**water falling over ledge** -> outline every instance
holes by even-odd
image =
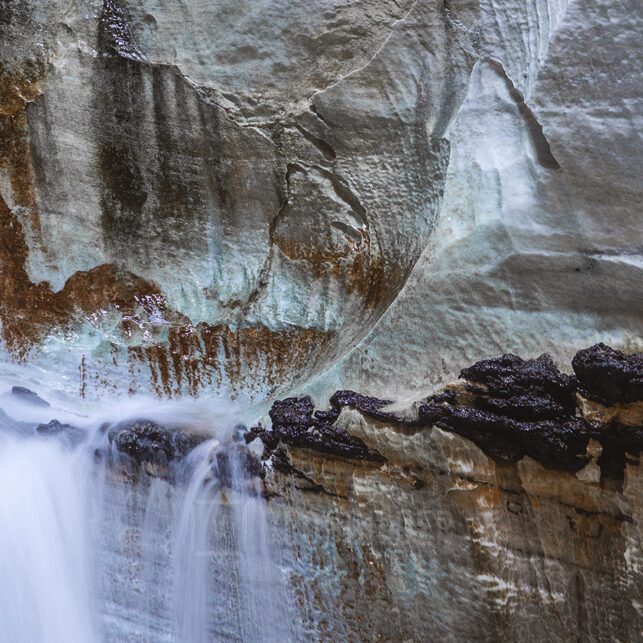
[[[97,420],[75,416],[75,425],[57,422],[45,424],[33,421],[56,412],[5,399],[14,416],[0,416],[0,518],[4,527],[0,533],[0,619],[3,623],[0,642],[37,641],[56,643],[125,640],[131,641],[294,640],[294,617],[283,571],[275,561],[274,536],[267,524],[264,498],[254,457],[242,441],[229,408],[216,410],[190,401],[150,404],[149,400],[131,400]],[[141,424],[149,430],[140,439],[142,461],[119,449],[118,436]],[[186,452],[168,454],[159,438],[175,440],[186,432],[175,423],[199,435],[197,448],[188,439]],[[146,414],[156,420],[131,421]],[[171,424],[169,429],[158,424],[158,420]]]

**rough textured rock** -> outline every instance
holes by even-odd
[[[499,463],[515,463],[526,456],[549,468],[577,472],[591,465],[599,467],[601,479],[622,483],[624,467],[628,455],[637,458],[643,449],[643,416],[638,415],[638,424],[617,422],[606,410],[602,417],[593,409],[588,410],[585,400],[576,394],[578,383],[575,377],[561,373],[547,353],[534,360],[525,360],[515,355],[506,354],[501,357],[480,361],[460,372],[465,383],[450,388],[419,403],[416,414],[400,414],[387,409],[393,402],[346,391],[338,391],[330,398],[330,411],[315,411],[310,397],[290,398],[274,403],[270,413],[272,432],[259,427],[246,434],[247,443],[259,436],[271,454],[282,443],[291,447],[307,448],[341,457],[386,461],[380,453],[370,454],[368,446],[336,424],[343,407],[350,407],[368,418],[386,423],[409,433],[428,430],[434,425],[466,437]],[[616,391],[630,390],[637,380],[643,361],[641,355],[624,356],[603,344],[578,352],[573,361],[579,375],[592,382],[593,394],[604,401]],[[586,369],[595,377],[585,377],[580,364],[594,366]],[[282,466],[289,461],[281,451],[277,465]]]
[[[571,362],[579,382],[578,391],[586,397],[607,406],[637,402],[643,402],[643,353],[627,355],[601,343],[584,350],[579,351]]]
[[[281,565],[291,578],[306,640],[636,640],[640,635],[641,593],[640,361],[643,306],[640,216],[641,12],[635,0],[328,0],[324,2],[206,0],[26,0],[0,4],[0,379],[15,383],[25,363],[45,390],[89,398],[139,392],[165,397],[223,392],[265,400],[305,394],[275,407],[272,431],[259,427],[248,436],[263,441],[269,519],[284,542]],[[186,455],[195,438],[144,421],[112,432],[113,443],[158,479],[109,473],[115,519],[102,534],[106,629],[117,638],[148,635],[135,616],[143,612],[155,639],[170,639],[171,591],[160,582],[173,555],[163,547],[174,489],[168,484],[167,463]],[[209,579],[221,600],[211,605],[213,638],[239,632],[240,610],[225,581],[226,560],[208,560]],[[142,589],[129,571],[143,556],[140,535],[146,506],[152,506],[153,583]],[[521,360],[548,351],[558,363],[568,362],[579,348],[601,341],[622,352],[593,348],[575,360],[578,381],[557,371],[551,359]],[[455,379],[462,365],[506,353],[464,371],[467,381],[427,400],[427,393]],[[212,462],[225,480],[241,450]],[[401,413],[387,400],[423,402]],[[325,400],[336,389],[328,410],[315,411],[312,398]],[[258,472],[254,455],[242,466]]]
[[[27,359],[55,381],[55,372],[67,372],[66,390],[93,397],[115,389],[151,391],[164,396],[224,389],[258,396],[294,390],[323,373],[315,385],[326,394],[342,386],[384,397],[414,398],[455,376],[454,365],[506,350],[532,354],[543,348],[566,360],[580,346],[599,339],[630,351],[640,345],[640,247],[637,220],[640,186],[636,174],[639,59],[634,56],[641,26],[634,3],[515,1],[332,2],[322,7],[280,2],[238,3],[88,0],[74,6],[58,0],[49,3],[25,2],[0,9],[0,236],[2,341],[12,360]],[[423,378],[400,376],[411,359]]]
[[[330,420],[319,414],[313,415],[314,407],[312,400],[308,397],[301,398],[289,398],[274,403],[270,411],[270,417],[272,421],[272,430],[275,439],[289,445],[300,447],[356,459],[381,461],[382,457],[378,453],[370,451],[361,440],[352,436],[340,427],[334,426],[332,417]],[[268,438],[265,443],[268,447],[272,442],[272,438]]]
[[[267,474],[269,517],[291,546],[283,546],[284,565],[290,570],[308,638],[403,639],[505,640],[518,641],[637,639],[640,622],[640,553],[641,540],[639,464],[627,462],[623,490],[612,490],[582,473],[575,475],[542,467],[528,457],[513,464],[494,462],[464,438],[437,429],[403,436],[395,426],[366,419],[353,412],[342,423],[388,460],[382,467],[361,467],[355,462],[288,447],[291,466],[302,474],[296,477],[275,465]]]
[[[265,487],[269,500],[269,515],[280,534],[288,533],[290,547],[283,547],[284,564],[289,567],[308,638],[503,640],[636,640],[640,627],[641,545],[639,457],[643,442],[643,427],[599,426],[574,415],[576,378],[561,373],[546,354],[533,361],[509,355],[477,363],[461,372],[468,380],[420,404],[418,418],[385,409],[392,403],[342,390],[331,397],[331,410],[313,414],[337,425],[383,457],[381,462],[362,463],[340,452],[331,453],[289,440],[282,430],[258,432],[268,448]],[[311,401],[306,398],[276,402],[271,415],[281,426],[309,425],[313,416]],[[612,390],[621,375],[616,370],[613,381],[603,380],[596,390]],[[493,412],[475,407],[492,401],[512,403],[495,407]],[[595,348],[579,352],[575,362],[593,352]],[[556,416],[542,420],[542,412]]]
[[[109,441],[114,444],[119,453],[127,455],[139,464],[147,463],[155,465],[167,466],[185,457],[191,450],[210,437],[206,435],[188,432],[175,427],[167,427],[148,420],[139,420],[134,422],[122,424],[108,430]]]

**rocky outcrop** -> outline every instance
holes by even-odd
[[[75,447],[87,438],[87,431],[69,424],[54,419],[45,424],[39,424],[36,428],[36,433],[45,436],[54,436],[61,439],[64,443],[71,447]]]
[[[547,467],[577,472],[587,466],[595,455],[593,444],[599,444],[603,454],[598,460],[604,474],[620,480],[626,452],[637,456],[643,448],[643,416],[639,417],[639,426],[623,426],[613,422],[602,427],[595,414],[583,418],[583,405],[577,407],[577,389],[592,381],[595,396],[602,400],[613,399],[616,390],[628,400],[640,403],[642,398],[639,383],[643,359],[640,355],[627,356],[601,344],[577,353],[573,361],[579,379],[559,372],[549,354],[529,361],[510,354],[498,358],[481,361],[461,371],[462,384],[454,386],[419,403],[416,416],[396,414],[385,409],[393,403],[349,391],[338,391],[330,398],[330,411],[315,411],[310,397],[291,398],[275,403],[270,411],[272,433],[258,427],[247,434],[247,442],[259,436],[271,452],[281,443],[350,458],[379,460],[380,454],[372,454],[363,442],[335,424],[343,407],[354,408],[366,417],[411,431],[417,431],[437,426],[470,439],[488,455],[499,461],[515,462],[527,455]]]
[[[578,391],[582,396],[605,406],[611,406],[617,404],[639,403],[643,401],[643,353],[627,355],[601,343],[584,350],[578,352],[571,363],[578,379]]]
[[[178,427],[168,427],[149,420],[139,420],[132,422],[124,423],[108,429],[108,442],[113,443],[119,453],[128,456],[138,464],[145,464],[158,465],[166,467],[182,459],[191,451],[201,443],[208,439],[209,435],[188,432]]]
[[[314,405],[309,397],[291,398],[274,403],[270,411],[273,435],[266,442],[271,445],[273,439],[295,447],[307,448],[342,457],[377,461],[382,460],[381,456],[375,452],[370,452],[363,442],[338,426],[334,426],[334,417],[326,418],[323,413],[318,412],[314,414]]]
[[[82,8],[57,0],[44,7],[35,0],[0,9],[0,259],[2,346],[11,361],[28,361],[68,393],[94,397],[109,391],[149,391],[164,397],[226,389],[231,395],[284,396],[315,380],[329,393],[337,388],[356,389],[379,397],[410,398],[455,378],[454,366],[505,349],[532,354],[543,348],[566,360],[581,346],[601,338],[632,351],[640,344],[636,228],[640,188],[635,168],[635,110],[639,61],[630,58],[638,40],[635,7],[595,0],[590,3],[388,1],[332,2],[323,9],[282,1],[239,8],[230,0],[179,4],[165,0],[89,0]],[[601,52],[590,62],[585,53],[594,47]]]
[[[293,398],[276,403],[272,408],[273,430],[250,430],[246,440],[264,440],[265,484],[270,519],[285,538],[281,562],[290,572],[307,637],[336,638],[434,640],[449,637],[460,640],[636,639],[640,621],[639,607],[641,527],[640,451],[643,446],[643,426],[602,425],[584,418],[576,396],[577,378],[560,372],[546,354],[532,361],[506,355],[477,363],[461,372],[464,380],[404,411],[389,411],[391,403],[343,390],[332,396],[329,411],[314,411],[310,398]],[[328,434],[328,447],[320,446],[319,422],[343,431],[382,459],[368,461],[351,452],[332,448],[334,434]],[[632,374],[628,381],[615,373],[621,387],[634,385],[641,356],[628,356]],[[611,350],[598,345],[578,354],[582,356]],[[603,381],[604,394],[617,383]]]
[[[244,626],[242,599],[229,598],[232,561],[262,587],[254,607],[281,611],[292,625],[287,640],[499,640],[520,641],[636,639],[640,625],[641,549],[641,452],[643,427],[585,417],[584,397],[577,392],[584,376],[562,373],[548,356],[525,360],[511,353],[463,368],[461,380],[409,407],[350,391],[337,391],[326,409],[317,409],[309,396],[276,401],[269,413],[272,426],[239,427],[212,436],[194,432],[189,426],[167,425],[143,419],[101,427],[88,459],[99,468],[105,516],[97,541],[103,626],[123,639],[134,635],[161,640],[174,636],[171,608],[176,598],[166,571],[176,565],[177,552],[169,544],[172,531],[191,525],[210,548],[197,557],[205,595],[210,596],[204,627],[213,638],[233,638]],[[621,355],[615,380],[595,378],[594,394],[604,400],[616,388],[632,391],[640,365],[640,355]],[[243,535],[259,521],[271,528],[251,543],[273,543],[248,568]],[[254,578],[265,566],[278,570],[288,590],[275,607],[269,600],[274,582]],[[55,420],[35,428],[36,433],[65,441],[79,431]],[[3,429],[34,433],[33,425],[6,422],[0,414]],[[580,351],[580,357],[615,353],[604,345]],[[178,505],[188,509],[184,522],[171,523]],[[190,512],[194,501],[204,514]]]
[[[0,379],[38,382],[39,389],[88,398],[139,392],[163,397],[221,394],[245,401],[284,398],[271,409],[272,427],[251,429],[247,448],[231,438],[207,460],[208,482],[232,499],[237,471],[245,470],[248,489],[264,489],[269,517],[283,541],[281,568],[289,573],[306,640],[560,640],[635,640],[641,611],[641,394],[640,101],[640,9],[634,1],[461,0],[327,0],[323,3],[133,0],[27,1],[0,4]],[[136,541],[145,506],[169,508],[177,471],[204,436],[145,420],[106,428],[119,471],[150,473],[109,479],[121,517],[104,531],[123,547],[102,543],[126,571],[143,548]],[[131,639],[132,605],[149,612],[156,639],[170,638],[169,597],[153,584],[147,604],[131,573],[109,571],[109,631]],[[223,600],[212,608],[215,639],[238,631],[238,611]],[[15,433],[31,435],[35,428],[0,414],[0,425]],[[35,430],[44,436],[72,436],[71,428],[52,422]],[[576,355],[573,376],[557,371],[581,346],[606,341]],[[157,541],[156,578],[162,579],[170,557]],[[230,570],[223,561],[209,562],[214,584]],[[336,390],[326,410],[312,404]],[[38,378],[16,379],[26,365]],[[545,350],[554,358],[520,359]],[[454,386],[459,367],[475,362]]]

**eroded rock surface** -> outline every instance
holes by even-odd
[[[108,440],[114,444],[119,453],[125,454],[139,464],[148,463],[167,466],[180,460],[201,443],[208,439],[207,435],[189,432],[176,427],[168,427],[149,420],[139,420],[134,422],[122,424],[108,430]]]
[[[578,352],[573,359],[572,364],[579,382],[578,389],[583,396],[606,406],[639,402],[643,402],[643,353],[627,355],[601,343],[584,350]]]
[[[276,403],[270,415],[279,428],[251,430],[246,439],[261,438],[266,445],[265,483],[270,518],[293,548],[283,547],[283,562],[290,571],[307,635],[314,638],[498,640],[636,639],[640,625],[641,548],[640,453],[643,443],[643,426],[602,425],[576,416],[576,377],[561,373],[547,354],[533,361],[506,355],[477,363],[461,372],[467,379],[420,403],[415,414],[387,411],[391,403],[343,390],[331,397],[331,410],[314,412],[310,398],[293,398]],[[381,461],[368,461],[291,436],[314,426],[316,417],[341,429],[381,456]],[[602,381],[605,392],[627,384],[618,371],[614,382]],[[628,356],[633,384],[641,356]],[[606,346],[579,352],[582,357],[597,350],[612,353]]]
[[[490,456],[501,461],[515,462],[526,455],[548,467],[576,472],[586,466],[593,456],[588,451],[591,439],[601,445],[603,452],[599,462],[609,476],[620,478],[626,451],[637,457],[643,447],[643,415],[639,419],[639,426],[624,426],[613,422],[601,424],[594,413],[585,419],[582,405],[577,409],[577,378],[560,372],[549,355],[526,361],[515,355],[507,354],[499,358],[481,361],[461,371],[462,384],[430,397],[419,404],[416,416],[386,411],[393,402],[346,391],[338,391],[330,398],[330,411],[315,411],[310,397],[291,398],[275,403],[270,411],[272,433],[260,428],[249,432],[247,440],[260,436],[270,450],[274,450],[278,443],[332,453],[346,457],[366,457],[369,448],[359,440],[351,452],[351,440],[358,440],[335,424],[343,407],[354,408],[366,417],[412,431],[426,429],[434,425],[459,434],[471,440]],[[616,391],[629,391],[627,399],[637,396],[642,360],[641,354],[626,356],[602,344],[578,352],[573,362],[581,377],[589,379],[579,365],[589,362],[599,374],[590,380],[599,399],[608,399]]]
[[[579,346],[602,339],[633,350],[640,344],[638,209],[640,186],[635,175],[638,59],[632,57],[641,27],[634,4],[499,1],[333,2],[320,7],[280,2],[258,3],[89,0],[77,6],[58,0],[46,4],[31,1],[0,9],[0,238],[2,343],[11,360],[29,361],[53,379],[64,370],[68,391],[93,398],[111,390],[150,391],[161,397],[221,390],[257,396],[291,393],[324,372],[326,393],[342,386],[384,397],[412,397],[454,378],[453,366],[505,349],[534,354],[543,347],[567,360]],[[425,379],[400,376],[413,361]]]

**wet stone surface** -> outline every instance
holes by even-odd
[[[488,398],[492,411],[494,407],[513,418],[524,420],[535,420],[556,418],[574,412],[574,393],[576,389],[576,381],[574,377],[560,372],[549,355],[544,354],[536,359],[526,360],[512,354],[506,354],[501,357],[480,361],[461,371],[460,378],[467,381],[469,389],[473,392],[483,392]]]
[[[447,402],[436,402],[431,398],[420,407],[420,416],[428,424],[433,424],[459,434],[471,440],[486,453],[496,459],[514,461],[528,455],[548,467],[576,471],[582,468],[588,461],[586,454],[589,439],[592,434],[591,426],[583,420],[571,416],[554,420],[543,420],[532,422],[522,422],[500,414],[475,408],[451,405]]]
[[[63,441],[70,446],[75,446],[84,440],[87,434],[84,430],[69,424],[63,423],[55,419],[48,423],[39,424],[36,428],[36,432],[41,435],[50,436],[56,436],[62,438]]]
[[[223,487],[234,487],[240,481],[258,477],[263,477],[264,471],[259,459],[255,456],[244,446],[240,444],[234,444],[222,449],[218,450],[214,458],[213,466],[213,470],[218,480]]]
[[[50,404],[33,391],[27,388],[19,386],[12,386],[11,395],[17,398],[21,401],[30,405],[45,408],[50,407]]]
[[[169,464],[184,457],[192,450],[211,436],[200,433],[191,433],[175,428],[166,427],[149,420],[138,420],[134,422],[119,425],[109,430],[108,436],[110,443],[115,445],[119,453],[127,455],[139,464],[146,462],[163,465]]]
[[[300,397],[292,397],[274,403],[269,413],[272,421],[272,436],[267,436],[265,431],[250,433],[254,437],[261,437],[268,449],[275,447],[275,439],[291,446],[309,449],[341,457],[382,462],[384,458],[378,453],[369,449],[362,440],[353,436],[344,429],[334,424],[337,416],[326,416],[314,413],[314,406],[310,396]]]

